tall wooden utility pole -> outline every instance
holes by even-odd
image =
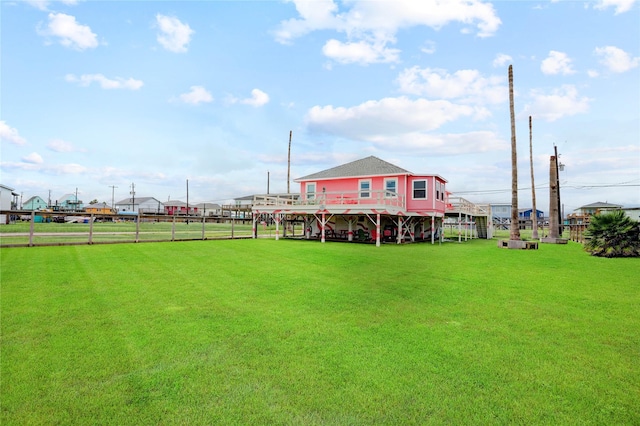
[[[133,182],[130,187],[131,187],[130,195],[132,195],[132,211],[135,211],[135,185]]]
[[[186,220],[187,226],[189,223],[189,218],[188,220],[189,214],[189,182],[187,178],[186,183],[186,192],[187,190],[186,197],[186,208],[187,222]]]
[[[114,198],[114,194],[115,188],[119,188],[116,186],[112,186],[114,185],[110,186],[112,190],[112,203],[111,208],[112,212],[115,212]]]
[[[558,208],[559,204],[558,197],[558,179],[557,156],[550,156],[550,196],[549,219],[549,241],[555,241],[560,237],[559,232],[559,215]]]
[[[536,202],[536,198],[534,178],[533,158],[532,149],[532,118],[533,117],[529,116],[529,132],[530,136],[529,140],[530,156],[531,183],[532,189],[532,207],[533,211],[532,228],[532,239],[539,239],[538,232],[538,223]]]
[[[556,170],[556,183],[557,199],[558,221],[558,237],[561,238],[563,231],[563,216],[561,208],[560,195],[559,171],[559,156],[557,151],[557,147],[554,143],[555,164]]]
[[[511,147],[512,151],[511,155],[512,165],[512,198],[511,213],[510,236],[510,240],[521,240],[519,229],[518,210],[518,191],[517,168],[517,159],[516,136],[515,121],[514,102],[513,79],[513,70],[511,64],[508,69],[509,87],[510,113],[511,125]]]
[[[290,131],[289,139],[288,152],[288,163],[287,182],[287,192],[289,195],[290,191],[290,173],[291,153],[291,145],[292,135],[292,131]]]

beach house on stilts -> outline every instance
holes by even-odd
[[[255,196],[252,209],[253,221],[253,234],[256,238],[262,222],[276,223],[276,240],[281,236],[311,239],[316,238],[323,242],[327,240],[339,240],[353,242],[370,242],[379,245],[383,242],[392,242],[396,243],[422,241],[435,242],[439,238],[448,203],[446,188],[447,180],[436,174],[416,174],[373,156],[365,158],[295,179],[300,185],[300,192],[295,194],[263,195]]]

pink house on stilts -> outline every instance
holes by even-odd
[[[300,184],[300,192],[295,194],[265,195],[255,196],[252,210],[253,220],[253,236],[257,236],[260,223],[267,220],[275,222],[277,240],[281,230],[284,237],[327,240],[374,242],[378,245],[382,242],[403,242],[426,241],[433,243],[440,237],[445,214],[452,209],[446,188],[447,180],[436,174],[416,174],[375,157],[371,156],[293,180]]]

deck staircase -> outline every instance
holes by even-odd
[[[475,218],[477,237],[481,239],[488,239],[487,219],[488,221],[487,216],[479,216]]]
[[[491,220],[491,209],[489,204],[477,204],[460,197],[449,197],[448,199],[445,215],[451,217],[457,217],[463,215],[472,218],[475,223],[476,230],[478,238],[487,239],[492,238],[492,232],[489,228],[489,220]]]

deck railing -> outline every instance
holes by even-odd
[[[371,190],[367,191],[343,191],[299,194],[259,195],[254,196],[253,207],[283,207],[283,208],[295,206],[317,206],[320,208],[329,208],[333,206],[353,206],[362,205],[370,207],[375,206],[382,206],[395,207],[405,209],[405,197],[401,195],[388,191],[380,190]]]
[[[473,216],[488,216],[490,212],[490,206],[483,204],[476,204],[461,197],[449,197],[447,205],[447,212],[453,212],[472,215]]]

